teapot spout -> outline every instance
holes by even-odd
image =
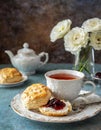
[[[10,58],[11,59],[12,59],[14,55],[13,54],[11,51],[7,50],[4,52],[7,53]]]

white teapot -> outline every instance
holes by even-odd
[[[17,55],[14,56],[12,52],[10,50],[6,50],[5,53],[7,53],[10,58],[12,65],[22,72],[23,73],[27,75],[31,75],[34,74],[36,69],[43,65],[47,63],[48,59],[48,53],[42,52],[40,54],[36,55],[34,50],[30,49],[29,50],[29,45],[28,43],[24,43],[23,45],[23,49],[18,50]],[[41,59],[44,55],[45,56],[45,60],[43,61],[41,61]]]

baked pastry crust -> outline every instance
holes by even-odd
[[[43,105],[47,104],[47,103],[49,100],[51,96],[51,93],[48,87],[40,83],[35,83],[37,84],[33,84],[25,89],[21,95],[21,100],[25,107],[28,109],[33,110],[31,109],[36,109]]]
[[[4,68],[0,70],[0,83],[13,83],[21,81],[23,78],[21,73],[15,68]]]
[[[39,111],[43,114],[49,116],[64,116],[69,114],[72,110],[72,106],[70,102],[69,101],[65,102],[66,101],[60,100],[62,101],[66,104],[64,108],[59,110],[55,110],[54,108],[44,106],[40,107],[39,106]]]

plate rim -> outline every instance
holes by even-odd
[[[0,84],[0,88],[7,87],[12,87],[17,86],[23,83],[28,80],[28,76],[24,75],[22,76],[23,78],[21,81],[13,83],[6,83]]]
[[[70,117],[74,116],[73,115],[69,115],[60,117],[47,116],[37,112],[35,109],[35,111],[31,111],[26,108],[25,108],[22,103],[21,103],[22,105],[22,109],[24,107],[24,110],[23,110],[25,113],[18,112],[20,111],[16,108],[13,106],[17,103],[15,102],[14,104],[14,102],[17,97],[17,95],[20,101],[21,102],[21,101],[19,97],[21,96],[21,93],[17,94],[11,101],[11,107],[15,113],[16,113],[21,116],[31,120],[41,122],[56,123],[71,123],[84,120],[92,117],[98,114],[101,110],[101,103],[99,104],[95,104],[89,105],[85,108],[79,113],[75,113],[77,114],[76,115],[75,114],[74,117],[76,116],[77,115],[78,117],[78,115],[83,113],[84,111],[84,113],[88,110],[86,109],[92,108],[93,105],[95,107],[94,112],[91,114],[89,114],[83,117],[76,119],[76,118],[73,120],[74,119],[70,120],[71,119],[68,120],[67,120],[65,118],[67,117],[67,119],[69,118],[68,117]],[[29,115],[33,113],[33,116],[34,114],[37,115],[37,116],[30,117],[32,116],[25,115],[26,111],[27,112],[28,112]],[[57,118],[63,118],[65,119],[66,120],[60,120]],[[41,117],[39,118],[37,118],[38,115],[39,116]],[[96,108],[97,106],[98,108],[97,110]]]

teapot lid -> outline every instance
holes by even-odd
[[[23,48],[18,50],[18,54],[26,54],[24,55],[29,54],[27,55],[31,54],[34,55],[32,54],[36,55],[35,54],[34,50],[30,49],[29,48],[29,44],[28,43],[24,43],[23,46]]]

